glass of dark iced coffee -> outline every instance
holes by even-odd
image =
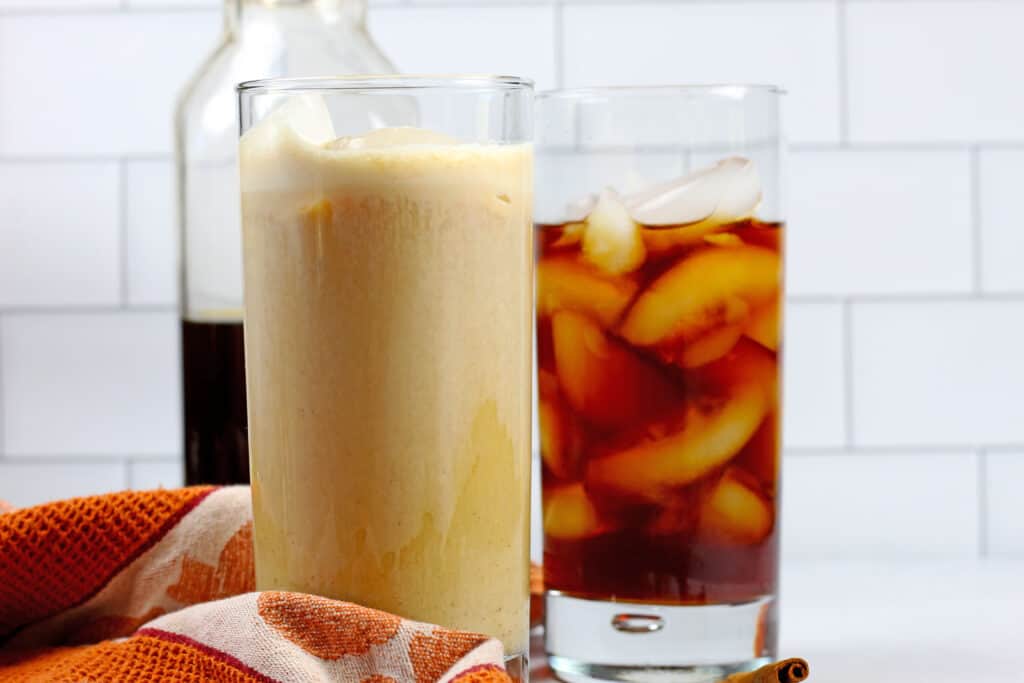
[[[562,91],[540,96],[537,125],[537,404],[542,462],[544,550],[547,614],[546,647],[556,674],[567,680],[702,680],[756,667],[775,655],[778,548],[780,323],[784,226],[779,183],[778,89],[770,87],[713,86]]]

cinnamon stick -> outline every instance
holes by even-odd
[[[792,658],[764,666],[754,671],[734,674],[725,679],[724,683],[799,683],[807,678],[809,674],[809,665],[805,660],[798,658]]]

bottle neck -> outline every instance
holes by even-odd
[[[367,6],[367,0],[225,0],[225,28],[228,33],[235,33],[249,20],[258,17],[260,21],[273,21],[279,17],[283,21],[295,21],[296,18],[327,25],[343,22],[350,25],[361,27],[365,25]]]

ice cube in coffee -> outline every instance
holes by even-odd
[[[778,527],[776,498],[779,461],[778,372],[782,224],[756,219],[762,192],[756,167],[748,158],[730,157],[690,175],[625,195],[606,187],[567,206],[563,223],[538,225],[537,322],[546,586],[561,594],[583,598],[677,605],[751,602],[775,592]]]

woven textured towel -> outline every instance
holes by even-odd
[[[418,623],[356,605],[303,594],[254,591],[249,488],[204,487],[162,491],[131,492],[75,499],[0,514],[0,682],[152,682],[305,682],[315,681],[508,683],[500,642],[486,637]]]

